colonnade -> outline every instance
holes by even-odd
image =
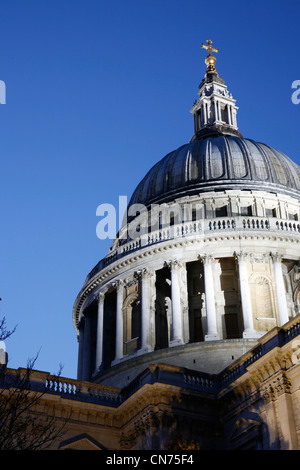
[[[225,121],[222,117],[222,105],[220,101],[215,99],[211,102],[210,100],[203,100],[202,105],[198,108],[196,113],[194,113],[194,123],[195,133],[210,123],[211,124],[214,122],[222,123],[224,122],[230,126],[235,127],[237,126],[236,115],[236,110],[234,106],[228,103],[223,103],[224,112],[226,112]]]
[[[187,275],[186,264],[177,260],[166,261],[164,265],[170,269],[171,281],[171,292],[172,332],[169,347],[184,344],[188,341],[184,326],[183,305],[183,289],[187,288],[186,283],[182,281]],[[133,273],[141,281],[141,346],[137,353],[142,354],[153,351],[155,347],[152,333],[155,326],[155,309],[152,298],[153,294],[152,290],[155,285],[151,280],[156,273],[145,267]],[[199,255],[198,259],[203,263],[204,279],[206,322],[206,328],[205,341],[220,340],[217,325],[217,315],[215,297],[214,275],[213,271],[214,257],[210,255]],[[260,336],[254,329],[247,264],[251,258],[251,254],[242,252],[234,254],[238,265],[240,294],[244,329],[243,338],[253,339]],[[87,315],[84,319],[84,328],[79,328],[79,346],[78,379],[89,380],[91,376],[91,319]],[[123,307],[125,280],[120,278],[111,285],[116,290],[116,309],[115,316],[116,320],[115,333],[115,358],[112,364],[118,364],[124,357],[123,318]],[[289,321],[282,267],[282,257],[277,253],[271,253],[276,291],[279,327]],[[103,363],[103,352],[104,308],[105,292],[100,292],[97,298],[98,302],[95,362],[95,369],[94,373],[98,373]]]

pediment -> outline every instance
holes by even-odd
[[[231,441],[237,440],[246,435],[247,434],[256,433],[260,427],[261,427],[262,423],[260,420],[243,417],[241,417],[236,421],[235,426],[235,428],[231,436]]]
[[[104,446],[89,435],[87,434],[80,434],[62,442],[59,447],[59,450],[107,450]]]

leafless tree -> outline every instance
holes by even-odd
[[[45,386],[35,382],[33,376],[34,367],[38,354],[35,358],[28,360],[26,368],[12,369],[0,365],[0,450],[40,450],[49,448],[55,440],[62,436],[68,419],[59,420],[54,413],[44,413],[42,406],[43,398],[46,392]],[[7,339],[15,330],[8,331],[5,318],[0,321],[0,340]],[[61,366],[57,375],[58,377],[61,372]]]
[[[7,327],[6,323],[6,319],[4,316],[1,320],[0,318],[0,341],[4,341],[14,333],[16,329],[16,325],[12,330],[8,330]]]

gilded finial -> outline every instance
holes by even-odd
[[[205,62],[207,66],[207,72],[205,73],[214,73],[218,75],[216,69],[215,70],[216,57],[212,55],[212,52],[218,53],[219,50],[218,49],[213,47],[212,44],[212,40],[206,40],[207,44],[206,45],[202,43],[201,47],[207,50],[208,54],[208,55],[205,60]]]

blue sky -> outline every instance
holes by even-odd
[[[198,86],[205,72],[204,53],[200,44],[210,38],[218,49],[216,69],[225,80],[239,107],[238,126],[243,135],[282,150],[300,165],[300,105],[291,103],[292,82],[300,79],[299,1],[260,1],[144,0],[112,1],[90,0],[0,0],[0,79],[6,83],[6,104],[0,106],[0,218],[0,317],[5,316],[9,327],[18,326],[13,336],[6,341],[10,367],[26,366],[27,360],[39,352],[37,369],[55,373],[62,362],[64,376],[75,378],[77,366],[77,341],[72,322],[72,306],[87,274],[107,252],[111,241],[100,241],[96,236],[96,207],[103,203],[117,204],[119,195],[130,196],[138,182],[153,165],[170,151],[189,141],[193,133],[192,117],[189,112],[197,95]]]

